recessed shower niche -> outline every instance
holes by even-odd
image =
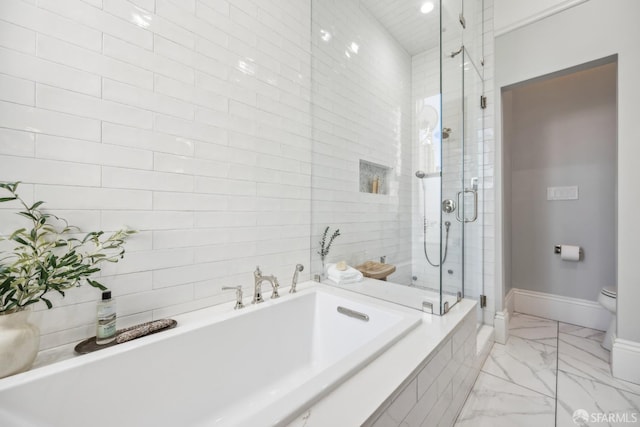
[[[359,191],[363,193],[382,194],[389,194],[389,175],[391,171],[390,167],[385,166],[363,160],[359,160]]]

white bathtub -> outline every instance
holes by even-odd
[[[280,299],[194,321],[192,316],[175,329],[0,380],[0,426],[65,426],[257,426],[284,425],[360,369],[419,323],[421,318],[418,313],[317,284],[294,295],[284,294]],[[336,311],[339,306],[367,314],[369,322],[347,316]]]

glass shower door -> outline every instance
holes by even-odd
[[[463,82],[462,27],[459,21],[461,10],[461,1],[446,1],[442,2],[441,25],[441,93],[442,105],[441,138],[442,144],[441,153],[442,157],[440,222],[441,244],[440,285],[441,314],[445,314],[458,300],[458,295],[463,293],[464,273],[464,222],[457,220],[464,215],[465,206],[458,201],[458,196],[463,189],[464,181],[464,125],[463,104],[464,86]]]
[[[479,300],[483,292],[483,175],[484,155],[483,132],[483,110],[481,104],[483,92],[482,61],[482,22],[483,0],[450,0],[443,2],[441,50],[442,132],[442,210],[441,214],[443,253],[443,262],[440,269],[441,279],[441,313],[445,313],[461,296]]]
[[[464,103],[463,107],[464,123],[464,182],[460,201],[464,215],[463,223],[464,231],[464,282],[463,297],[480,300],[483,290],[483,252],[484,197],[482,189],[484,188],[484,143],[483,132],[484,126],[483,93],[483,80],[473,58],[465,48],[463,52],[464,92]],[[478,321],[482,323],[482,311],[479,303],[478,308]]]
[[[484,231],[484,155],[484,88],[483,59],[484,55],[483,22],[484,0],[462,0],[462,12],[465,24],[462,36],[464,44],[462,66],[464,81],[463,113],[464,117],[464,177],[462,201],[464,214],[464,282],[463,297],[478,300],[478,322],[482,324],[484,284]]]

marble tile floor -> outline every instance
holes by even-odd
[[[640,386],[613,378],[611,374],[609,362],[610,353],[600,346],[604,332],[522,314],[514,313],[509,326],[509,338],[506,345],[495,343],[457,420],[454,427],[539,427],[612,426],[640,425]]]

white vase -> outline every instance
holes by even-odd
[[[9,314],[0,315],[0,378],[26,371],[31,368],[39,349],[40,334],[37,326],[28,322],[28,318],[32,310],[27,309]]]

